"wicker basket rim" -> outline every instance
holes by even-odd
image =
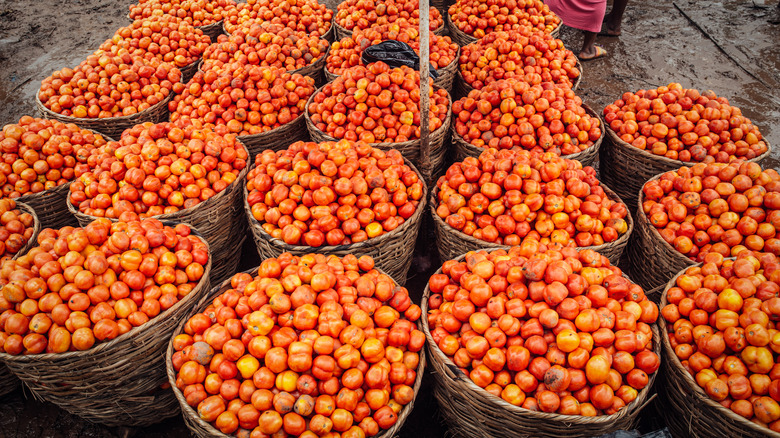
[[[699,163],[697,162],[687,162],[653,154],[645,150],[639,149],[624,141],[613,131],[609,124],[605,124],[607,134],[617,147],[621,147],[625,149],[630,150],[635,154],[648,161],[654,162],[667,167],[674,167],[691,166]],[[772,150],[772,146],[766,137],[761,139],[767,144],[767,151],[757,157],[747,160],[749,162],[760,162],[770,155]],[[746,160],[743,158],[737,158],[739,159]]]
[[[180,333],[188,320],[201,309],[208,306],[205,305],[230,287],[230,277],[219,285],[212,287],[210,291],[202,297],[201,301],[197,303],[173,331],[165,356],[166,371],[171,388],[180,404],[182,414],[194,421],[202,428],[209,431],[212,435],[228,438],[232,436],[223,434],[209,423],[207,423],[194,413],[194,409],[187,403],[182,393],[176,385],[172,362],[173,348],[173,338]],[[418,351],[419,359],[417,374],[413,388],[414,396],[411,402],[404,406],[398,415],[398,419],[392,427],[379,433],[375,438],[391,438],[397,436],[397,433],[413,410],[421,385],[424,372],[427,362],[426,347]],[[242,271],[254,277],[259,269],[259,266]],[[421,316],[415,324],[419,330],[423,329]],[[390,276],[380,269],[375,267],[379,273]],[[393,283],[399,284],[393,277]]]
[[[271,237],[261,226],[259,221],[249,214],[247,218],[249,225],[259,232],[264,238],[275,246],[280,248],[284,251],[307,252],[313,249],[317,252],[327,253],[358,249],[366,247],[376,247],[382,244],[386,240],[391,238],[396,235],[405,233],[408,228],[414,224],[426,208],[428,189],[426,184],[421,174],[411,161],[403,157],[405,164],[411,168],[418,176],[419,181],[423,184],[423,194],[413,215],[408,218],[399,226],[395,229],[376,237],[359,242],[345,245],[315,247],[291,245],[286,243],[280,239]],[[251,208],[248,204],[248,191],[245,184],[243,184],[244,207],[247,212],[251,212]],[[251,167],[254,169],[255,165]]]
[[[307,101],[305,110],[303,113],[306,119],[307,125],[320,133],[322,137],[330,141],[340,141],[332,137],[317,128],[311,120],[309,113],[309,107],[315,97],[327,84],[314,91]],[[391,149],[398,149],[406,147],[419,146],[420,138],[401,142],[392,143],[388,142],[380,143],[369,143],[369,145],[376,148]],[[430,137],[441,135],[443,130],[447,130],[451,121],[453,100],[450,93],[445,90],[447,93],[449,101],[447,115],[441,126],[436,130],[430,133]],[[434,90],[442,88],[434,85]]]
[[[282,129],[291,126],[297,122],[300,122],[303,115],[303,112],[295,118],[289,122],[285,123],[285,124],[267,131],[256,134],[252,134],[240,136],[237,137],[237,139],[243,142],[248,141],[258,140],[269,136],[274,135]]]
[[[567,423],[568,427],[580,425],[606,424],[619,420],[635,410],[640,411],[658,394],[649,394],[654,381],[661,367],[652,374],[648,383],[639,393],[637,398],[614,414],[590,417],[549,413],[534,411],[510,404],[501,398],[493,396],[490,400],[507,410],[508,415],[521,414],[530,416],[539,421],[556,420]],[[421,301],[423,331],[426,337],[427,345],[431,352],[429,361],[433,362],[435,358],[450,370],[459,369],[439,348],[433,340],[427,318],[428,310],[428,299],[430,295],[430,289],[427,283]],[[655,344],[653,350],[657,355],[660,362],[662,359],[661,352],[660,333],[657,322],[651,325]],[[492,395],[478,386],[466,376],[459,379],[470,389],[485,397]],[[456,261],[465,258],[472,250],[455,258]],[[437,275],[442,272],[442,267],[435,271]],[[628,278],[624,273],[624,277]]]
[[[163,214],[150,217],[161,221],[177,221],[184,213],[194,215],[200,211],[208,208],[235,189],[234,184],[240,183],[244,178],[248,172],[249,166],[245,165],[234,181],[223,190],[212,197],[189,208],[172,213]],[[81,217],[92,218],[92,221],[99,218],[80,212],[69,200],[66,203],[69,211],[76,217]],[[245,150],[249,157],[249,150],[243,142],[237,136],[236,140]],[[119,221],[117,218],[107,218],[113,222]]]
[[[439,189],[437,183],[431,189],[430,198],[430,210],[434,220],[440,226],[445,227],[450,233],[455,234],[458,238],[485,248],[506,249],[512,248],[508,245],[500,245],[475,238],[451,227],[435,212],[436,199]],[[576,250],[593,250],[598,252],[616,247],[623,246],[629,240],[634,228],[634,221],[631,214],[627,213],[625,219],[628,225],[627,231],[621,235],[617,240],[600,245],[596,245],[584,247],[577,247]],[[600,186],[611,200],[625,204],[616,193],[606,186],[603,182],[599,181]]]
[[[26,243],[12,258],[15,260],[28,252],[37,242],[37,238],[41,229],[41,223],[34,209],[26,203],[13,200],[16,204],[16,208],[31,215],[33,219],[33,234]]]
[[[659,314],[658,320],[658,324],[664,351],[666,357],[667,365],[673,367],[680,372],[676,373],[684,380],[696,399],[723,414],[733,421],[756,432],[777,438],[780,438],[780,433],[773,431],[768,428],[762,427],[750,421],[728,409],[711,399],[683,367],[679,359],[672,348],[668,338],[667,325],[664,317]],[[684,274],[688,268],[685,268],[676,274],[666,285],[662,293],[659,308],[663,308],[667,303],[666,301],[668,290],[676,284],[677,278]],[[700,266],[703,264],[698,262],[695,266]]]
[[[62,353],[46,353],[31,355],[11,355],[0,351],[0,360],[8,362],[26,363],[48,361],[55,361],[81,357],[87,357],[92,354],[99,353],[112,348],[116,345],[132,339],[139,333],[144,330],[155,326],[155,321],[160,321],[165,319],[185,304],[189,305],[189,301],[196,297],[198,292],[209,279],[212,263],[212,258],[210,248],[208,242],[197,230],[197,229],[186,223],[166,221],[162,224],[171,227],[178,224],[183,224],[189,226],[191,230],[191,234],[199,238],[207,247],[209,254],[209,259],[206,265],[202,276],[195,288],[183,298],[179,300],[172,306],[138,327],[134,327],[127,332],[109,341],[99,343],[86,350],[80,351],[70,351]]]

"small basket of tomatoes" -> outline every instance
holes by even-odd
[[[434,393],[446,422],[453,433],[460,436],[489,437],[533,436],[538,437],[590,437],[616,430],[631,429],[638,423],[641,410],[653,398],[649,395],[660,364],[661,346],[657,327],[658,307],[645,296],[641,288],[622,275],[621,271],[596,252],[552,244],[467,253],[447,262],[430,278],[423,295],[423,327],[435,380]]]
[[[265,259],[257,269],[237,274],[209,293],[178,328],[171,338],[166,357],[168,378],[179,402],[187,426],[198,437],[220,438],[251,433],[271,437],[281,432],[288,436],[322,436],[330,432],[353,436],[388,438],[396,435],[413,408],[425,365],[424,336],[419,324],[421,309],[410,301],[407,291],[375,266],[370,256],[308,254],[296,256],[285,252],[278,257]],[[294,289],[287,289],[288,280],[299,285]]]
[[[241,254],[235,248],[241,246],[245,237],[246,225],[242,207],[241,186],[248,171],[247,161],[249,157],[246,147],[232,134],[220,135],[209,130],[196,129],[191,124],[181,128],[175,123],[166,122],[158,124],[141,124],[127,130],[118,142],[110,142],[93,153],[97,165],[71,184],[68,207],[80,224],[86,225],[98,217],[127,221],[153,217],[160,220],[190,223],[209,243],[214,261],[211,272],[213,282],[221,281],[235,271]],[[135,163],[138,167],[128,166],[124,163]]]
[[[708,163],[716,162],[725,163],[738,159],[760,163],[771,153],[771,146],[747,117],[743,116],[739,108],[730,104],[726,98],[718,97],[711,91],[701,93],[695,89],[683,89],[680,83],[671,83],[657,88],[624,93],[617,101],[605,107],[604,112],[607,134],[607,140],[600,153],[600,173],[605,182],[616,188],[617,193],[629,204],[632,211],[642,206],[635,203],[643,184],[655,175],[699,162]]]
[[[468,156],[477,157],[488,147],[500,149],[523,149],[541,152],[552,151],[566,158],[579,161],[586,167],[595,164],[604,136],[603,123],[598,115],[589,107],[567,86],[548,82],[533,84],[516,79],[494,81],[479,90],[472,90],[469,95],[456,101],[453,105],[452,141],[457,162]]]
[[[307,127],[313,141],[337,141],[341,139],[366,142],[380,149],[396,149],[420,169],[426,182],[431,182],[444,171],[446,146],[445,141],[449,132],[452,102],[447,90],[433,86],[433,79],[429,78],[431,96],[428,115],[430,128],[428,159],[423,159],[425,152],[421,150],[420,105],[420,76],[418,72],[406,66],[391,68],[383,62],[376,62],[365,66],[356,66],[346,70],[343,75],[319,89],[310,97],[305,113]]]
[[[780,289],[780,260],[773,254],[743,250],[733,258],[725,258],[719,253],[708,253],[703,262],[682,270],[668,282],[662,294],[659,323],[665,356],[663,365],[666,382],[664,390],[665,421],[673,435],[698,438],[732,436],[756,438],[780,437],[780,378],[777,361],[780,350],[775,324],[780,316],[780,300],[777,296]]]
[[[639,208],[636,217],[638,227],[629,250],[631,275],[648,290],[648,295],[657,297],[672,275],[702,260],[711,252],[717,252],[726,257],[733,256],[743,249],[780,254],[780,240],[775,236],[780,227],[780,195],[775,191],[780,185],[780,176],[775,169],[763,169],[758,163],[736,160],[729,163],[694,164],[660,174],[646,182],[639,194]]]
[[[285,251],[298,255],[315,252],[343,256],[349,254],[371,256],[380,268],[404,285],[410,265],[426,203],[427,189],[417,169],[396,150],[385,151],[361,142],[342,141],[337,142],[309,143],[299,142],[280,152],[266,151],[257,157],[255,165],[247,176],[244,192],[246,216],[261,258],[276,257]]]
[[[451,166],[431,191],[430,202],[440,258],[445,261],[472,250],[495,248],[505,249],[532,240],[592,249],[607,257],[614,266],[618,264],[633,230],[633,219],[618,196],[598,180],[592,167],[584,167],[577,161],[562,158],[550,153],[543,154],[521,151],[488,149],[477,158],[469,157]]]
[[[73,225],[77,222],[67,209],[67,195],[71,181],[88,169],[87,157],[91,151],[104,145],[111,139],[92,131],[80,128],[74,124],[67,124],[59,121],[22,116],[18,123],[5,125],[0,132],[0,142],[5,163],[0,164],[0,179],[3,197],[13,199],[32,208],[40,224],[40,228],[57,228],[67,225]]]
[[[186,224],[168,224],[152,219],[136,222],[112,222],[102,217],[83,228],[65,227],[59,230],[47,229],[39,233],[38,244],[18,259],[4,261],[0,270],[4,315],[0,329],[2,344],[1,360],[36,396],[90,421],[115,426],[141,426],[156,423],[176,413],[176,399],[165,386],[164,352],[173,330],[207,291],[211,259],[207,242]]]

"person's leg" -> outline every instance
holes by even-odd
[[[618,36],[621,32],[621,25],[624,12],[628,2],[628,0],[614,0],[612,9],[605,19],[605,27],[604,32],[608,35]]]
[[[594,32],[584,31],[583,33],[584,35],[582,48],[578,56],[579,60],[588,60],[597,58],[606,55],[606,50],[599,46],[595,45],[595,41],[598,33]]]

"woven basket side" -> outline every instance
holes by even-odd
[[[173,306],[142,325],[110,341],[100,343],[85,351],[14,356],[2,353],[0,357],[12,372],[29,387],[36,398],[54,403],[65,410],[88,420],[112,426],[142,426],[156,423],[176,414],[175,398],[168,391],[160,390],[160,386],[165,382],[163,355],[171,333],[191,307],[209,288],[209,277],[213,256],[210,256],[202,278],[196,287]],[[197,229],[193,228],[193,234],[200,237]],[[165,221],[168,226],[175,225]],[[208,247],[208,242],[202,238]]]
[[[18,378],[14,376],[4,364],[0,364],[0,398],[15,391],[21,384]]]
[[[651,398],[650,391],[658,372],[652,374],[647,386],[640,391],[636,399],[615,414],[595,417],[587,417],[555,414],[531,411],[511,404],[479,387],[467,376],[441,351],[433,340],[427,318],[423,318],[423,331],[426,336],[428,353],[428,361],[432,366],[432,373],[435,379],[435,395],[440,404],[440,411],[455,432],[466,436],[487,437],[591,437],[617,430],[631,429],[638,421],[638,415]],[[652,324],[653,333],[654,351],[661,357],[658,327]],[[427,315],[430,290],[426,285],[421,304],[423,315]],[[463,254],[456,259],[463,259],[467,254]]]
[[[166,373],[175,398],[178,402],[186,424],[191,431],[199,438],[231,438],[233,435],[226,435],[222,433],[209,423],[205,422],[187,402],[183,394],[176,385],[176,372],[172,363],[172,357],[174,353],[173,342],[174,337],[183,332],[184,325],[190,317],[206,308],[212,300],[231,288],[230,279],[226,279],[220,286],[216,286],[203,297],[189,312],[172,333],[165,355]],[[417,395],[419,392],[426,363],[426,352],[423,348],[419,353],[419,363],[416,372],[416,379],[413,385],[414,397],[411,402],[404,406],[399,414],[396,422],[391,428],[381,432],[375,438],[391,438],[396,437],[408,417],[413,410]],[[254,277],[257,273],[258,268],[243,271]],[[418,321],[417,328],[422,329],[420,321]],[[380,269],[380,273],[385,273]]]
[[[37,241],[38,235],[41,229],[41,224],[34,209],[28,205],[17,201],[16,203],[17,207],[21,212],[30,214],[33,219],[33,233],[26,243],[13,257],[13,259],[17,259],[27,253],[32,247],[37,245]]]
[[[663,317],[659,316],[658,322],[664,353],[663,368],[666,379],[665,398],[671,408],[668,416],[663,417],[674,436],[688,436],[694,438],[717,438],[727,436],[754,438],[780,438],[780,434],[750,421],[717,403],[706,394],[691,375],[685,370],[671,345],[669,338],[669,327]],[[686,268],[676,274],[666,285],[661,295],[659,307],[663,308],[668,303],[666,298],[669,289],[675,285],[677,278],[685,273]]]
[[[250,158],[247,162],[254,162],[255,157],[260,154],[263,150],[270,149],[276,151],[280,151],[286,149],[290,145],[298,141],[307,141],[309,137],[305,124],[307,119],[302,115],[300,115],[292,121],[275,129],[258,134],[237,137],[241,142],[245,144],[249,152]]]
[[[477,41],[478,39],[465,33],[458,28],[452,20],[448,11],[445,15],[445,21],[450,33],[452,40],[462,47]]]
[[[22,196],[16,199],[17,203],[23,203],[33,208],[39,221],[42,229],[49,228],[58,229],[68,225],[77,225],[76,218],[69,211],[67,206],[68,202],[69,189],[71,182],[67,183],[39,193],[30,193]]]

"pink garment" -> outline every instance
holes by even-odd
[[[606,8],[606,0],[544,0],[544,3],[556,14],[562,19],[563,24],[581,30],[593,32],[600,32]]]

